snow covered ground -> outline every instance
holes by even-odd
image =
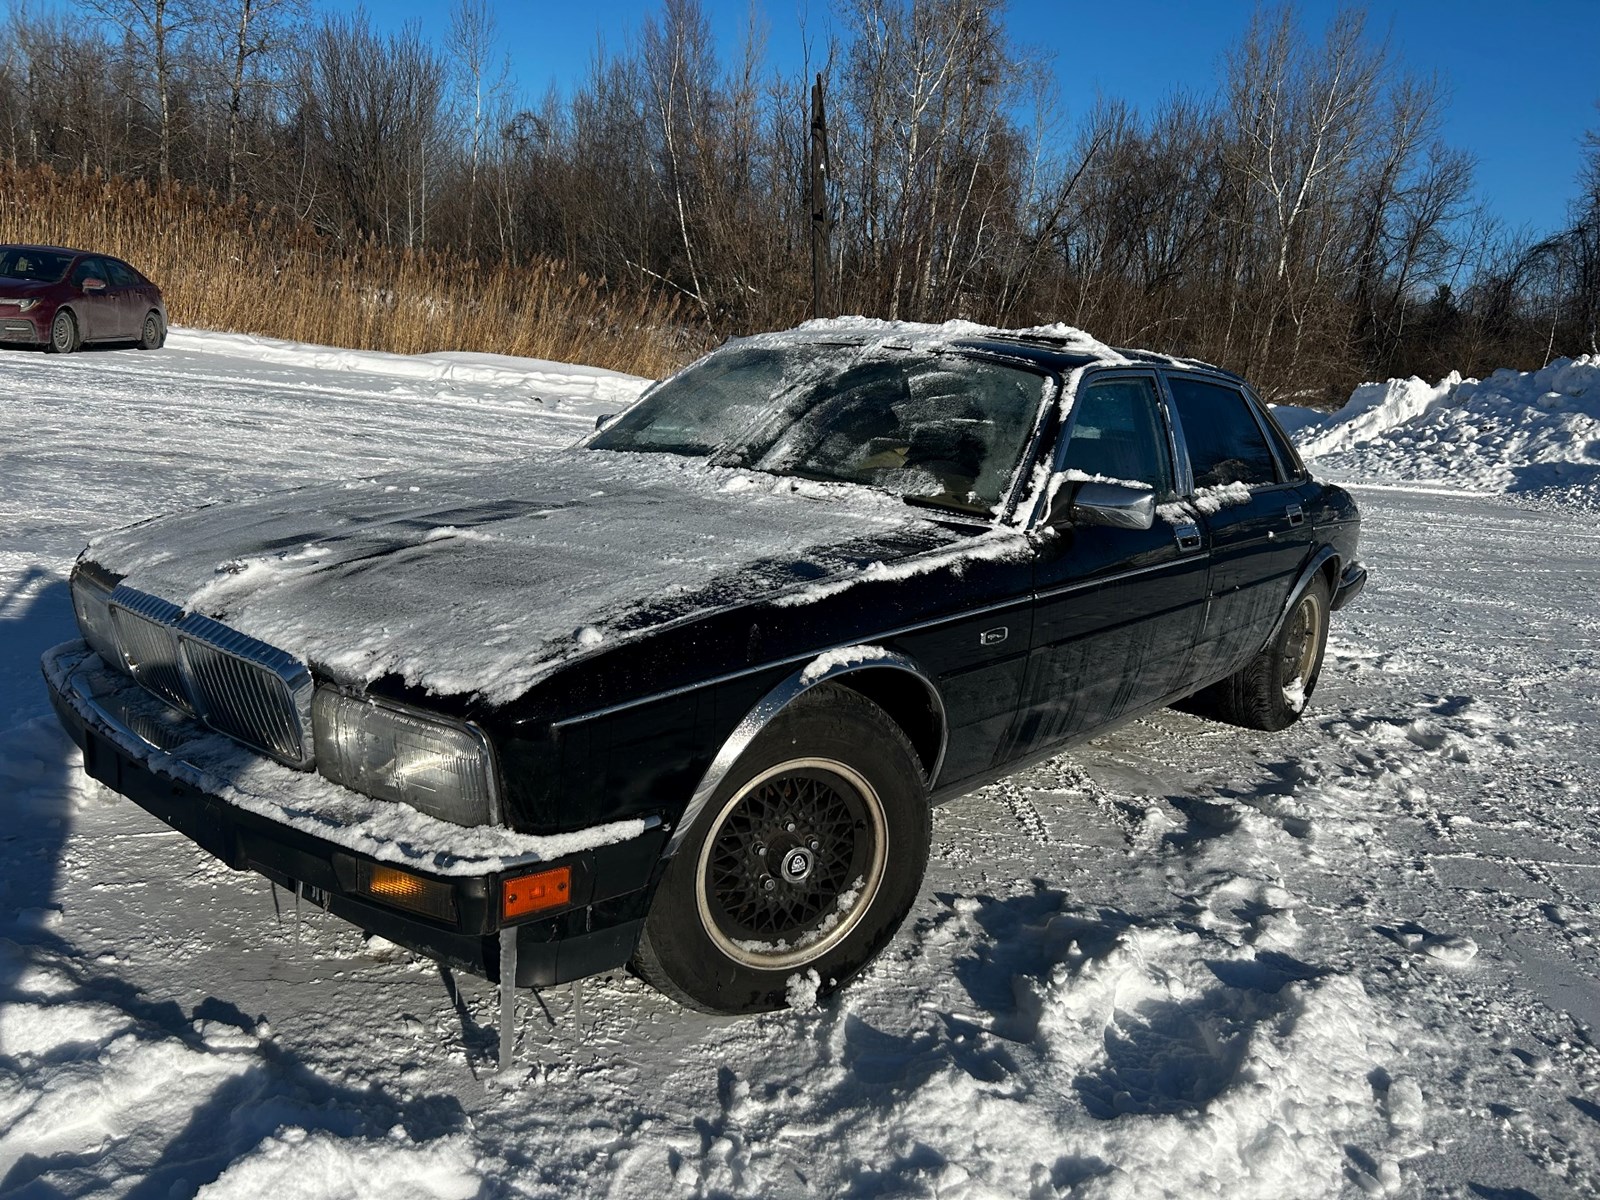
[[[1600,809],[1592,800],[1600,783],[1600,533],[1580,510],[1594,505],[1598,363],[1468,385],[1380,384],[1343,415],[1301,431],[1322,469],[1356,482],[1373,582],[1357,606],[1336,616],[1329,660],[1306,720],[1281,735],[1247,733],[1167,711],[938,811],[929,878],[911,922],[881,962],[830,1006],[737,1021],[687,1013],[623,975],[525,998],[518,1071],[494,1076],[494,993],[356,932],[212,861],[131,804],[86,780],[44,700],[37,655],[73,633],[64,574],[89,533],[149,513],[404,466],[484,461],[566,444],[637,393],[640,382],[585,369],[460,354],[404,359],[178,331],[166,351],[0,356],[0,1196],[576,1196],[1299,1197],[1382,1194],[1551,1199],[1600,1194]]]

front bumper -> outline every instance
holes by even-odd
[[[42,344],[48,340],[48,327],[42,329],[32,318],[17,313],[13,306],[0,307],[0,342],[17,342],[31,344]]]
[[[1354,600],[1363,590],[1367,582],[1368,574],[1364,564],[1358,561],[1350,562],[1344,569],[1331,602],[1331,609],[1335,611],[1341,609]]]
[[[47,651],[42,663],[55,711],[83,753],[85,773],[130,799],[234,869],[255,871],[364,929],[471,973],[498,980],[500,947],[500,904],[502,882],[524,874],[534,862],[541,869],[571,867],[571,899],[563,910],[517,923],[518,986],[549,986],[624,965],[632,955],[641,930],[666,837],[659,822],[642,822],[633,836],[562,856],[492,855],[483,868],[436,850],[431,859],[444,869],[429,872],[408,859],[402,869],[450,890],[454,920],[436,920],[379,903],[357,890],[364,866],[396,867],[393,854],[369,853],[255,812],[224,795],[215,761],[192,762],[183,752],[184,736],[215,745],[220,739],[112,672],[80,641]],[[319,779],[264,760],[222,739],[223,753],[249,759],[251,772],[283,772],[286,786]],[[462,840],[480,831],[461,829]]]

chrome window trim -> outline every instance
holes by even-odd
[[[1078,400],[1084,391],[1102,382],[1114,382],[1120,379],[1143,379],[1151,383],[1158,417],[1162,420],[1169,456],[1174,496],[1158,499],[1158,503],[1188,495],[1192,489],[1186,488],[1187,458],[1179,455],[1179,441],[1175,438],[1174,417],[1163,380],[1156,368],[1141,365],[1089,364],[1075,371],[1070,406],[1062,415],[1055,444],[1050,453],[1051,478],[1059,475],[1078,417]],[[1039,529],[1048,524],[1050,518],[1049,485],[1030,516],[1029,530]]]
[[[1257,400],[1246,384],[1235,378],[1203,371],[1186,371],[1184,376],[1195,376],[1199,382],[1230,391],[1239,396],[1268,450],[1277,477],[1272,484],[1245,484],[1253,491],[1262,491],[1272,487],[1294,486],[1304,481],[1304,469],[1299,476],[1286,469],[1273,438],[1263,424],[1262,411]],[[1181,417],[1167,377],[1164,373],[1162,381],[1172,420],[1181,432]],[[1189,490],[1182,494],[1188,496],[1194,493],[1192,463],[1188,462],[1187,448],[1185,442],[1185,461],[1189,474]]]
[[[757,736],[791,703],[817,685],[866,670],[887,668],[907,673],[923,685],[933,703],[939,724],[940,745],[931,768],[925,771],[925,780],[931,792],[941,771],[948,744],[948,723],[943,700],[933,683],[910,658],[897,652],[886,651],[868,658],[834,663],[812,675],[810,666],[825,657],[822,653],[809,657],[808,664],[774,687],[745,715],[719,749],[686,806],[664,850],[663,857],[673,856],[719,787]]]

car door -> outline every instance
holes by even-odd
[[[78,321],[80,339],[85,342],[109,339],[120,336],[121,321],[117,298],[113,295],[104,259],[93,256],[84,256],[74,267],[69,278],[70,285],[75,294],[70,303]]]
[[[1272,450],[1261,419],[1240,386],[1183,370],[1164,373],[1195,489],[1187,499],[1211,548],[1205,616],[1191,671],[1197,683],[1231,673],[1260,650],[1279,618],[1310,551],[1311,529],[1303,509],[1302,483]]]
[[[143,285],[138,276],[124,264],[114,259],[102,259],[107,274],[108,292],[115,301],[117,337],[132,339],[138,337],[148,305],[143,293]]]
[[[1147,530],[1064,523],[1041,533],[1035,562],[1034,631],[1014,749],[1016,756],[1040,752],[1160,701],[1181,684],[1203,615],[1208,556],[1202,531],[1171,506],[1180,488],[1173,438],[1155,372],[1125,372],[1095,377],[1079,387],[1055,467],[1072,478],[1093,476],[1142,484],[1153,489],[1165,512]],[[1058,492],[1057,509],[1070,498]]]

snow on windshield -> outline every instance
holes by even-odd
[[[716,353],[655,389],[638,406],[590,441],[591,449],[650,450],[704,456],[774,474],[864,484],[981,515],[990,515],[1000,507],[1037,419],[1041,401],[1041,376],[1030,371],[955,354],[930,355],[882,345],[844,346],[756,338]]]

